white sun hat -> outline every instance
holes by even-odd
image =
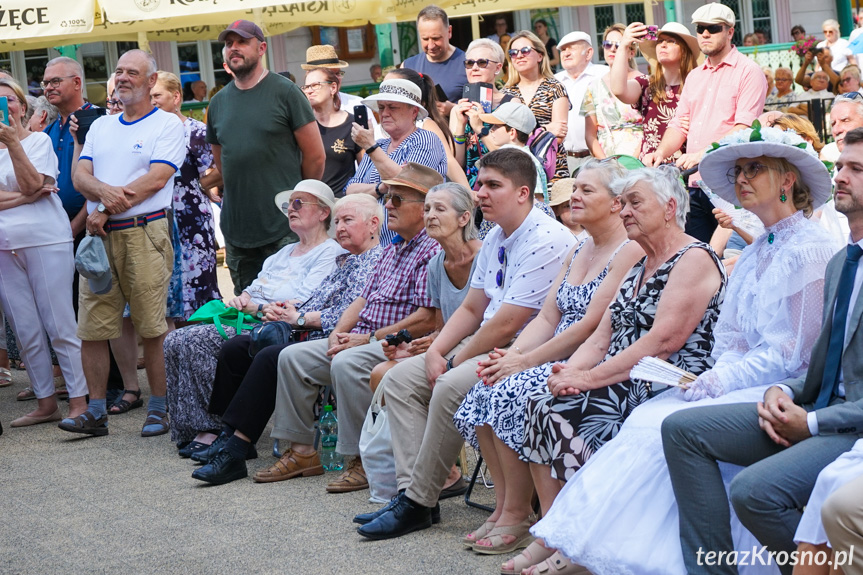
[[[428,111],[421,105],[422,93],[420,87],[413,82],[406,79],[397,78],[395,79],[386,80],[380,84],[379,93],[375,94],[363,99],[362,103],[374,109],[378,109],[378,102],[385,101],[404,103],[418,108],[419,112],[418,119],[423,121],[428,115]]]
[[[763,127],[756,121],[753,127],[737,131],[722,139],[706,152],[699,166],[699,171],[704,182],[717,195],[736,206],[740,206],[733,184],[728,181],[727,174],[738,159],[763,157],[784,158],[797,168],[800,173],[802,181],[809,189],[813,204],[813,209],[820,207],[830,198],[832,185],[830,174],[812,147],[795,132],[772,127]]]

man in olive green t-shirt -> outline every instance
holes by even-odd
[[[224,180],[224,194],[220,225],[226,241],[226,259],[234,286],[234,295],[239,295],[258,275],[265,259],[296,238],[283,214],[274,203],[275,194],[290,189],[302,179],[321,179],[326,155],[309,101],[293,82],[277,74],[271,74],[262,65],[261,58],[266,50],[263,31],[251,21],[237,20],[218,36],[225,44],[226,62],[235,79],[211,99],[207,115],[207,141],[211,144],[215,163]]]

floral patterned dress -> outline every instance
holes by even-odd
[[[554,397],[546,387],[541,387],[527,399],[524,438],[521,454],[523,460],[551,466],[553,475],[559,479],[568,480],[601,447],[616,435],[624,421],[637,406],[648,399],[649,393],[646,385],[629,380],[574,396]],[[711,356],[714,339],[713,332],[724,296],[727,278],[722,264],[708,244],[696,242],[684,247],[665,263],[638,289],[646,258],[634,266],[622,284],[617,297],[611,304],[612,337],[604,362],[618,354],[651,329],[658,305],[672,269],[687,250],[694,248],[704,249],[710,254],[721,275],[721,285],[710,301],[701,320],[682,348],[669,357],[668,361],[685,370],[697,375],[711,368],[714,362]]]
[[[221,299],[216,271],[216,245],[213,216],[210,201],[200,186],[199,179],[213,163],[211,147],[206,141],[206,124],[188,117],[184,123],[187,147],[186,157],[174,181],[173,208],[180,257],[175,259],[175,269],[172,278],[177,275],[177,264],[179,271],[182,310],[179,316],[170,315],[187,319],[201,306],[214,299]]]
[[[603,77],[597,77],[587,90],[582,103],[581,114],[586,117],[594,116],[597,126],[597,137],[604,153],[608,156],[620,154],[628,155],[638,158],[642,143],[644,118],[640,112],[631,106],[623,103],[612,94]]]
[[[499,380],[495,385],[489,386],[480,381],[468,393],[453,418],[456,428],[475,448],[479,448],[475,427],[481,425],[490,425],[495,435],[516,452],[521,452],[524,436],[525,404],[529,395],[544,386],[554,364],[563,362],[548,362]],[[575,250],[569,264],[566,276],[559,286],[556,296],[556,303],[561,316],[553,337],[557,337],[568,328],[582,319],[596,290],[607,275],[611,262],[620,250],[629,240],[617,248],[606,266],[595,278],[579,285],[574,285],[567,281],[574,259],[584,245],[584,242]]]
[[[653,101],[649,87],[651,82],[647,76],[639,76],[636,80],[642,88],[641,98],[633,106],[643,117],[643,139],[639,158],[646,154],[655,152],[659,145],[670,121],[674,116],[679,101],[680,85],[667,87],[665,97],[658,102]],[[680,151],[666,160],[671,160],[685,152],[685,142]]]

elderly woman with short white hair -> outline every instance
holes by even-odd
[[[265,260],[259,276],[238,296],[228,301],[227,306],[262,318],[269,310],[287,302],[299,303],[308,299],[321,282],[337,267],[337,257],[346,251],[328,236],[335,199],[332,191],[325,183],[315,180],[302,180],[293,190],[280,193],[275,198],[276,204],[290,221],[291,228],[299,238],[298,242],[289,244]],[[189,441],[201,430],[217,428],[219,424],[207,415],[204,408],[212,390],[217,355],[225,340],[238,334],[233,327],[223,326],[227,337],[223,337],[214,324],[202,324],[175,330],[167,335],[164,344],[167,384],[167,400],[171,416],[170,427],[173,441]]]
[[[446,152],[440,139],[433,133],[416,126],[416,122],[427,117],[428,113],[421,104],[422,87],[408,79],[394,78],[385,80],[380,84],[379,93],[364,99],[363,103],[371,107],[377,107],[380,113],[380,126],[389,137],[376,141],[371,130],[354,123],[351,132],[353,140],[365,150],[365,155],[357,168],[356,174],[347,183],[346,194],[365,193],[372,195],[383,205],[387,187],[382,181],[394,178],[407,162],[414,162],[431,168],[445,177],[447,170]],[[385,224],[381,234],[381,244],[386,245],[391,243],[395,235]]]

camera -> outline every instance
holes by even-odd
[[[410,343],[413,339],[411,335],[407,329],[403,329],[395,334],[390,334],[385,336],[385,340],[389,346],[397,346],[403,343]]]

